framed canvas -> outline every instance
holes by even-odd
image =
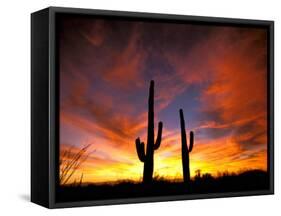
[[[31,14],[31,21],[31,96],[32,100],[31,109],[31,201],[49,208],[177,200],[273,194],[274,172],[273,137],[273,21],[236,19],[112,11],[51,7]]]

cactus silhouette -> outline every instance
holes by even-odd
[[[185,128],[185,123],[183,111],[181,108],[179,112],[180,114],[181,133],[182,149],[182,160],[183,174],[184,182],[188,184],[190,181],[190,164],[189,153],[192,151],[194,143],[194,134],[192,130],[190,133],[190,143],[188,148]]]
[[[154,83],[153,79],[150,83],[149,93],[148,106],[148,122],[147,135],[147,139],[146,152],[145,150],[145,146],[144,142],[141,142],[140,138],[137,138],[135,142],[136,144],[136,148],[138,156],[140,160],[140,161],[144,163],[143,178],[143,183],[148,183],[152,182],[153,177],[154,157],[154,150],[156,150],[160,147],[162,135],[163,122],[159,122],[158,127],[158,132],[156,142],[154,142]]]

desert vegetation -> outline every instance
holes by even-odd
[[[87,159],[89,157],[90,153],[87,152],[92,144],[88,144],[76,152],[74,151],[73,147],[70,147],[66,149],[61,152],[59,164],[60,172],[59,181],[60,185],[65,185],[69,183],[71,178],[79,168]],[[83,177],[83,172],[78,182],[76,179],[72,181],[72,185],[82,185]]]
[[[162,133],[163,123],[161,122],[158,123],[158,131],[156,141],[154,139],[154,81],[151,81],[149,90],[148,109],[148,119],[147,136],[147,140],[146,151],[144,142],[141,142],[140,138],[137,138],[135,142],[136,144],[136,148],[138,156],[140,161],[144,163],[143,178],[143,182],[146,183],[151,183],[153,178],[154,156],[154,151],[158,149],[159,148],[161,143]]]
[[[58,199],[60,201],[67,201],[90,200],[122,198],[126,198],[156,196],[186,195],[191,194],[208,194],[213,193],[236,192],[241,191],[264,190],[268,190],[268,176],[267,172],[260,170],[251,170],[238,173],[229,173],[227,172],[214,176],[208,173],[197,175],[193,178],[191,178],[188,187],[183,181],[177,180],[170,180],[160,177],[154,177],[150,184],[143,184],[142,182],[125,180],[108,183],[97,184],[89,183],[81,186],[65,185],[59,188]]]
[[[179,112],[180,113],[180,117],[181,133],[182,152],[182,160],[183,174],[183,178],[185,183],[188,184],[190,183],[190,164],[189,153],[191,153],[193,148],[194,142],[194,135],[193,131],[190,132],[189,147],[187,144],[186,132],[185,127],[185,123],[183,111],[181,108]]]

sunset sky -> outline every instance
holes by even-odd
[[[142,180],[143,164],[138,158],[135,147],[135,139],[139,137],[146,142],[147,132],[147,107],[149,84],[150,80],[155,80],[155,134],[159,120],[163,122],[163,133],[161,147],[154,153],[154,174],[171,179],[182,178],[181,147],[179,108],[183,109],[185,117],[187,134],[193,129],[195,136],[195,142],[191,157],[191,175],[194,176],[195,170],[200,169],[202,173],[208,172],[214,175],[224,171],[235,172],[246,169],[267,169],[267,90],[267,34],[264,28],[251,28],[148,22],[140,21],[136,22],[77,17],[62,17],[59,22],[60,94],[60,147],[61,151],[72,146],[77,150],[88,144],[92,144],[88,151],[92,152],[87,161],[81,166],[72,179],[78,178],[83,173],[83,182],[102,182],[126,179]]]

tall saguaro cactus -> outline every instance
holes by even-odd
[[[187,143],[185,127],[185,123],[183,111],[181,108],[179,112],[180,114],[181,133],[182,149],[182,159],[183,175],[185,184],[190,182],[190,164],[189,153],[192,151],[194,142],[194,135],[193,131],[190,132],[190,136],[189,147],[188,147]]]
[[[148,183],[152,182],[153,177],[154,157],[154,150],[156,150],[160,147],[162,135],[163,122],[159,122],[158,127],[158,132],[156,141],[154,143],[154,83],[153,79],[150,83],[149,93],[148,106],[148,122],[147,135],[147,139],[146,152],[145,150],[145,146],[144,142],[141,142],[140,138],[137,138],[135,142],[136,144],[136,148],[139,159],[144,163],[143,177],[143,181],[144,183]]]

